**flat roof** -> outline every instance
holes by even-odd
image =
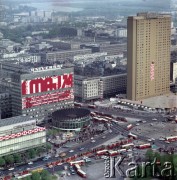
[[[28,116],[16,116],[14,117],[3,119],[0,120],[0,127],[8,126],[11,125],[20,123],[27,122],[34,120],[36,119],[32,119]]]

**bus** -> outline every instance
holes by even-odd
[[[30,173],[26,173],[28,174],[26,174],[21,175],[15,178],[19,179],[23,179],[23,178],[33,175]]]
[[[130,132],[128,135],[129,138],[137,139],[139,137],[137,135],[133,134]]]
[[[126,144],[121,146],[123,149],[127,149],[135,147],[134,146],[134,144],[132,143],[128,143],[130,144]]]
[[[96,116],[96,113],[92,112],[89,114],[93,117]]]
[[[108,153],[108,150],[101,150],[99,151],[98,152],[97,150],[96,155],[100,156],[109,154]]]
[[[77,170],[81,169],[80,165],[78,164],[74,164],[75,169]]]
[[[138,149],[142,149],[151,148],[151,144],[149,143],[145,144],[139,145],[137,147]]]
[[[71,166],[75,164],[82,165],[86,162],[83,160],[78,160],[80,161],[76,161],[70,162],[70,164]]]
[[[95,109],[96,107],[96,105],[88,105],[88,109],[89,108]]]
[[[115,156],[119,154],[121,154],[117,151],[109,150],[111,151],[108,151],[109,156]]]
[[[164,138],[166,139],[166,141],[170,142],[177,141],[177,136],[170,136],[172,137],[168,137]]]
[[[82,103],[74,102],[74,106],[77,107],[82,107],[84,105]]]
[[[108,117],[104,117],[105,119],[111,121],[113,118]]]
[[[133,128],[133,126],[134,125],[130,124],[127,126],[127,130],[129,130]]]
[[[94,117],[93,119],[98,122],[102,122],[105,123],[109,122],[107,119],[99,117]]]
[[[79,169],[78,171],[77,169],[77,174],[84,178],[86,178],[86,174],[83,170]]]
[[[123,154],[127,152],[127,149],[122,149],[118,150],[119,155],[120,154]]]

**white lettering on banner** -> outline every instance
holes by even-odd
[[[45,71],[51,69],[61,69],[62,67],[62,65],[55,65],[53,66],[48,66],[36,68],[31,68],[30,71],[34,72]]]

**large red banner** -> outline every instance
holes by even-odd
[[[44,77],[38,78],[31,80],[22,80],[22,109],[31,108],[37,106],[53,103],[55,103],[66,100],[75,98],[74,97],[73,93],[73,89],[67,90],[64,88],[72,88],[73,86],[73,74],[71,73],[69,74],[65,74],[57,76],[48,77]],[[44,92],[49,92],[48,94],[40,95],[35,95],[35,93],[41,93]],[[48,91],[58,90],[60,89],[64,89],[63,90],[56,92],[50,92]],[[26,95],[30,95],[31,93],[31,96],[29,97],[23,97]]]
[[[64,74],[64,75],[48,77],[38,78],[31,80],[22,80],[22,95],[32,94],[37,93],[49,91],[60,89],[67,88],[69,88],[73,86],[73,75],[72,73],[70,74]]]
[[[41,105],[47,104],[54,103],[70,99],[74,99],[73,90],[66,90],[62,92],[56,92],[52,93],[39,96],[34,96],[30,97],[22,98],[22,109],[30,108]]]

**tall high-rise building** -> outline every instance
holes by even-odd
[[[128,29],[128,39],[127,46],[128,50],[127,69],[128,73],[127,74],[127,98],[131,100],[141,100],[145,98],[156,96],[168,93],[170,89],[170,47],[171,25],[171,16],[167,14],[145,13],[138,13],[137,16],[129,17],[127,21]]]

